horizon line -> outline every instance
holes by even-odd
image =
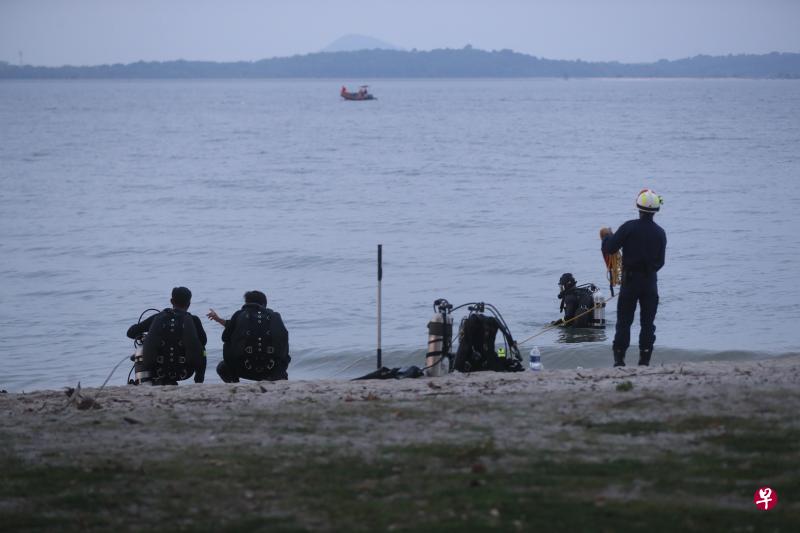
[[[395,49],[379,48],[342,51],[320,51],[301,53],[285,56],[275,56],[249,60],[244,59],[230,60],[188,59],[183,58],[154,60],[139,59],[125,63],[119,62],[92,64],[73,64],[51,65],[17,64],[10,61],[0,59],[0,63],[16,68],[43,68],[48,69],[71,68],[93,68],[120,65],[125,66],[143,63],[175,63],[179,62],[221,64],[248,63],[294,58],[322,54],[348,54],[366,52],[382,52],[398,54],[430,53],[438,51],[472,51],[488,53],[502,53],[506,52],[549,61],[558,61],[595,64],[646,65],[664,62],[674,62],[701,57],[718,58],[744,56],[793,55],[800,54],[800,50],[796,51],[773,51],[761,53],[744,52],[713,55],[703,53],[672,59],[660,58],[655,60],[638,62],[626,62],[618,60],[585,60],[581,58],[569,59],[558,59],[520,52],[508,48],[487,50],[473,47],[468,44],[460,48],[435,48],[427,50],[413,49]]]

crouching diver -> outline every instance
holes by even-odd
[[[561,300],[560,311],[564,313],[564,317],[550,323],[554,326],[567,325],[564,327],[585,328],[590,327],[593,315],[587,311],[594,307],[594,299],[592,291],[585,286],[577,287],[577,281],[571,273],[564,273],[559,280],[560,291],[557,297]]]
[[[267,308],[267,297],[262,291],[249,291],[244,294],[244,305],[227,320],[220,318],[213,309],[209,309],[208,318],[224,326],[222,335],[223,347],[223,359],[217,367],[217,372],[221,379],[227,383],[238,382],[240,378],[262,381],[288,380],[287,368],[290,362],[288,332],[279,313]]]
[[[171,301],[172,306],[130,327],[127,332],[128,337],[134,339],[143,339],[143,372],[154,385],[176,385],[178,381],[186,380],[194,375],[194,381],[201,384],[204,380],[206,361],[204,348],[207,342],[207,337],[199,318],[187,312],[191,302],[191,291],[185,287],[176,287],[172,289]]]
[[[657,284],[657,273],[665,264],[665,252],[667,240],[665,232],[653,219],[655,213],[659,211],[662,202],[662,198],[649,189],[644,189],[637,195],[636,206],[640,213],[639,219],[626,221],[614,234],[610,228],[602,228],[599,235],[602,240],[601,250],[605,254],[613,254],[622,249],[622,283],[617,304],[617,315],[616,332],[613,344],[614,366],[625,366],[625,354],[630,342],[630,330],[638,301],[640,309],[639,365],[648,366],[650,361],[656,336],[654,323],[659,300]]]

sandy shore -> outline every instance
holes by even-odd
[[[603,370],[551,370],[538,373],[452,375],[444,378],[389,381],[301,381],[160,387],[115,387],[85,390],[69,399],[63,390],[0,395],[0,443],[3,447],[0,529],[121,529],[366,530],[606,530],[800,531],[800,357],[748,362],[717,362]],[[773,512],[755,510],[753,491],[768,484],[778,492],[780,502]]]

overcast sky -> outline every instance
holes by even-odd
[[[366,34],[407,49],[460,48],[468,43],[480,49],[509,49],[546,58],[639,62],[681,58],[701,54],[800,52],[800,0],[260,0],[0,0],[0,59],[17,64],[21,50],[24,63],[38,65],[85,65],[144,60],[198,59],[220,61],[251,60],[319,51],[343,34]]]

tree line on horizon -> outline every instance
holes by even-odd
[[[254,61],[222,62],[177,60],[173,61],[84,66],[41,67],[0,62],[0,79],[176,79],[209,78],[442,78],[606,77],[672,78],[677,77],[723,77],[800,79],[800,53],[745,54],[721,56],[700,55],[678,60],[662,60],[651,63],[590,62],[579,60],[557,60],[541,58],[508,50],[490,51],[478,50],[468,45],[461,49],[437,49],[429,51],[367,50],[348,52],[323,52]]]

